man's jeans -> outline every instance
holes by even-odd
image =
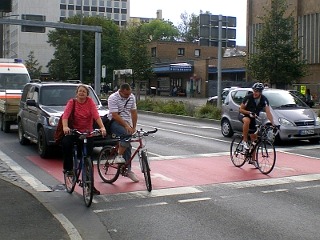
[[[113,121],[111,125],[111,132],[117,136],[126,135],[128,134],[125,128],[121,125],[115,121]],[[126,149],[123,155],[123,157],[127,162],[130,159],[131,155],[131,151],[132,147],[130,143],[130,141],[121,140],[120,143],[121,146],[126,147]],[[131,164],[128,168],[128,170],[131,170]]]

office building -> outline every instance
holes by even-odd
[[[71,17],[77,14],[81,14],[81,6],[83,16],[100,16],[114,20],[115,23],[121,27],[126,25],[129,20],[130,12],[130,0],[12,0],[12,12],[8,13],[4,13],[4,17],[16,19],[35,20],[39,21],[56,22],[62,21],[66,18]],[[48,70],[46,66],[53,56],[54,50],[47,42],[48,38],[47,35],[49,31],[54,29],[35,27],[30,27],[15,25],[3,25],[3,57],[9,58],[12,57],[18,57],[26,61],[30,51],[34,51],[34,56],[43,67],[42,71],[46,74]]]

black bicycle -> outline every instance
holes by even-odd
[[[71,134],[78,136],[81,141],[83,141],[83,146],[81,152],[81,158],[78,157],[78,146],[76,141],[74,142],[73,151],[73,171],[64,173],[64,177],[66,189],[68,193],[72,193],[75,189],[75,185],[78,183],[81,188],[82,186],[83,192],[83,196],[85,204],[88,208],[91,205],[93,197],[94,179],[93,167],[91,159],[87,154],[87,136],[97,136],[101,134],[101,131],[98,129],[96,129],[91,132],[85,132],[83,133],[75,129],[71,130]],[[81,178],[79,177],[81,173]]]
[[[273,169],[275,165],[276,161],[276,152],[275,148],[273,144],[276,136],[279,132],[280,127],[276,126],[257,124],[257,129],[255,133],[257,136],[257,140],[253,141],[250,140],[250,136],[248,136],[248,141],[249,149],[245,149],[243,145],[243,136],[235,136],[231,143],[230,150],[230,157],[233,164],[237,167],[241,167],[247,162],[255,165],[259,169],[261,173],[265,174],[269,174]]]

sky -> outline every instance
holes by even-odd
[[[199,15],[201,10],[204,12],[208,11],[213,15],[219,15],[236,17],[237,21],[236,33],[237,35],[236,40],[236,44],[242,46],[246,46],[246,14],[247,0],[130,0],[130,17],[135,17],[156,18],[156,14],[157,10],[162,10],[162,16],[164,20],[170,20],[177,27],[181,22],[180,15],[185,12],[189,15],[193,14]]]

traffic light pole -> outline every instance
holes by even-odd
[[[220,108],[221,108],[221,87],[222,75],[221,70],[222,66],[222,15],[219,15],[219,26],[218,30],[219,34],[218,43],[218,59],[217,74],[218,72],[217,81],[217,97],[218,95],[217,103],[217,107]]]

